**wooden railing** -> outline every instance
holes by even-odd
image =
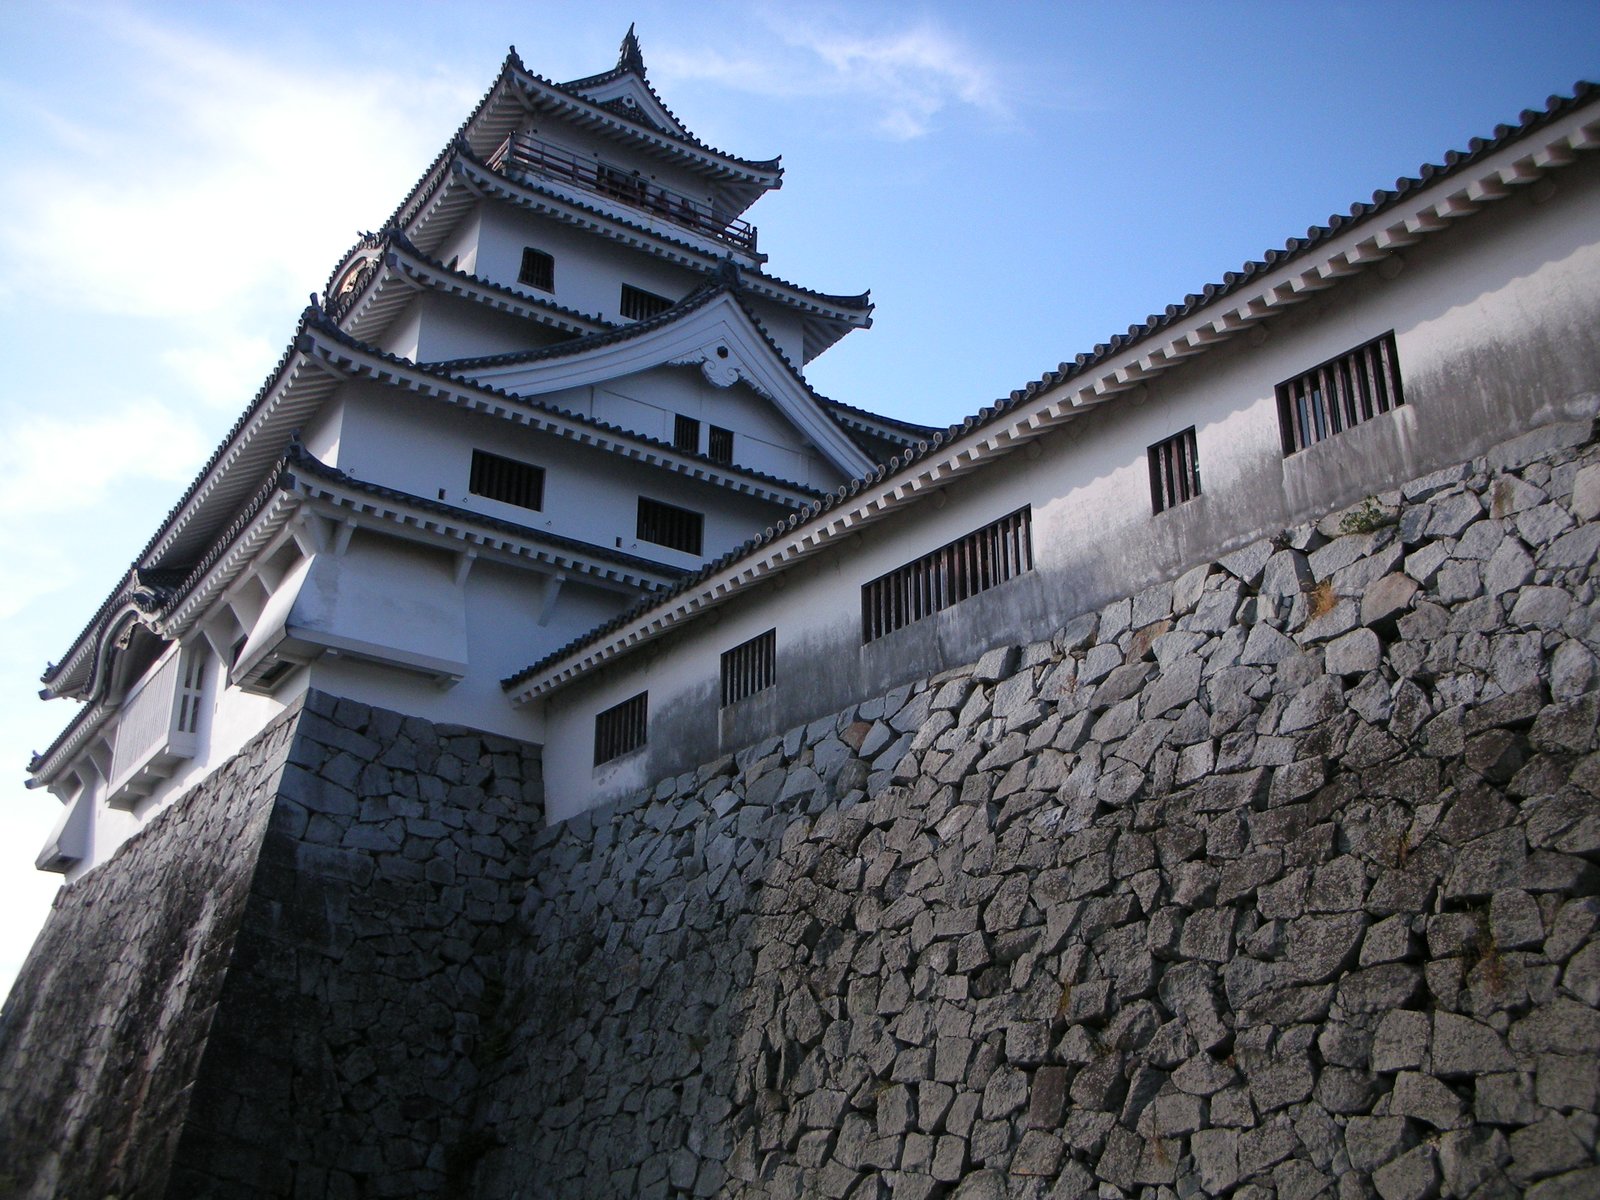
[[[579,158],[571,153],[523,134],[510,135],[487,160],[491,168],[502,173],[509,171],[527,172],[570,182],[693,231],[754,254],[757,248],[757,229],[742,219],[721,216],[708,204],[615,167]]]

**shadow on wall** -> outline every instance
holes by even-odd
[[[495,1040],[505,1059],[487,1075],[476,1118],[475,1194],[574,1196],[1080,1196],[1107,1182],[1129,1194],[1163,1187],[1215,1195],[1250,1182],[1309,1194],[1348,1173],[1387,1194],[1593,1188],[1600,1016],[1600,767],[1596,767],[1600,451],[1569,427],[1553,427],[1078,618],[1051,638],[906,687],[544,832]]]

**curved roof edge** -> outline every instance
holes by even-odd
[[[1047,431],[1079,409],[1068,400],[1057,401],[1057,412],[1016,413],[1026,403],[1049,407],[1048,397],[1074,381],[1102,402],[1232,335],[1218,319],[1205,337],[1190,342],[1181,330],[1173,335],[1186,343],[1184,356],[1168,360],[1158,350],[1119,369],[1112,366],[1161,333],[1194,318],[1295,265],[1331,241],[1402,207],[1404,200],[1421,201],[1435,189],[1532,134],[1600,100],[1600,85],[1580,80],[1572,97],[1550,96],[1543,111],[1523,110],[1517,126],[1498,125],[1492,139],[1472,138],[1467,151],[1446,153],[1444,163],[1424,165],[1416,178],[1402,177],[1393,191],[1377,190],[1371,204],[1352,204],[1349,217],[1336,216],[1236,272],[1173,305],[1035,381],[889,460],[874,472],[854,480],[743,543],[666,592],[651,597],[502,681],[508,693],[670,603],[736,564],[869,490],[872,498],[829,521],[828,530],[880,518],[900,500],[926,490],[907,477],[919,466],[951,476],[973,469],[979,460]],[[1571,161],[1573,151],[1600,149],[1600,121],[1557,137],[1565,145],[1523,173],[1517,164],[1488,170],[1478,205],[1509,193],[1508,171],[1523,185]],[[1236,323],[1242,328],[1304,299],[1310,288],[1297,290],[1285,281]],[[1392,252],[1399,242],[1328,271],[1322,287]],[[1435,218],[1405,231],[1413,242],[1450,223]],[[539,692],[545,694],[585,669],[575,664]],[[657,635],[646,630],[613,652],[620,655]],[[1434,205],[1450,207],[1453,197],[1441,195]],[[656,624],[663,628],[677,623],[663,615]],[[1011,429],[994,429],[1015,414]],[[820,528],[814,541],[819,545],[829,540]],[[795,553],[784,565],[806,556]],[[759,574],[756,564],[746,574]]]

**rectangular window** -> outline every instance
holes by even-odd
[[[956,540],[862,586],[862,639],[865,644],[1033,569],[1031,541],[1031,506],[1026,506],[985,527]]]
[[[199,645],[186,648],[182,653],[181,683],[178,692],[178,705],[174,730],[180,733],[192,734],[198,732],[204,689],[204,676],[206,657],[204,650]]]
[[[775,630],[769,630],[721,654],[721,705],[725,707],[772,686],[775,681]]]
[[[1283,450],[1286,457],[1400,406],[1404,400],[1393,331],[1276,386]]]
[[[704,518],[702,514],[643,497],[638,499],[637,532],[638,539],[699,556],[702,551]]]
[[[1188,501],[1199,495],[1201,490],[1197,459],[1195,428],[1191,427],[1148,448],[1152,505],[1155,513]]]
[[[622,318],[629,320],[645,320],[667,310],[674,305],[672,300],[624,283],[621,287],[620,310]]]
[[[708,430],[708,456],[715,462],[732,465],[733,460],[733,432],[727,429],[713,425]]]
[[[700,421],[681,415],[675,415],[673,440],[673,444],[676,449],[692,453],[698,453],[699,447]]]
[[[597,766],[639,749],[646,745],[647,723],[647,693],[643,692],[597,715],[595,719],[594,765]]]
[[[475,449],[472,458],[469,487],[471,493],[533,510],[541,510],[544,479],[544,470],[537,466]]]
[[[529,286],[550,292],[554,292],[554,260],[551,254],[529,247],[524,249],[518,278],[520,282]]]

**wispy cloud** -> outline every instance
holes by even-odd
[[[0,95],[0,114],[28,114],[27,128],[42,132],[0,162],[0,184],[10,198],[7,219],[0,227],[0,300],[56,305],[70,311],[180,322],[163,336],[179,358],[216,357],[217,347],[252,350],[256,374],[270,365],[276,351],[259,352],[259,330],[274,325],[325,277],[360,228],[377,225],[449,135],[440,114],[458,115],[476,99],[473,85],[371,69],[345,74],[310,55],[291,58],[237,47],[122,10],[96,10],[94,16],[130,66],[107,87],[111,102],[87,103],[70,89],[32,95],[11,84]],[[246,397],[212,395],[204,380],[219,378],[215,370],[174,381],[199,385],[202,400],[236,406]]]
[[[42,521],[63,528],[75,518],[107,513],[103,520],[89,522],[101,532],[115,525],[120,496],[130,487],[147,481],[171,485],[188,481],[210,447],[197,421],[154,400],[130,400],[98,413],[39,413],[8,421],[7,437],[0,441],[0,553],[10,565],[8,587],[0,592],[0,619],[7,619],[76,577],[76,565],[55,538],[40,539],[35,532]],[[129,557],[137,547],[131,544],[125,548]]]
[[[955,107],[971,108],[1001,119],[1008,115],[1006,94],[993,67],[955,34],[928,19],[887,31],[865,32],[846,27],[843,20],[828,15],[786,13],[769,16],[760,49],[675,51],[665,50],[652,57],[663,75],[710,80],[732,89],[770,96],[844,99],[858,106],[877,133],[895,140],[909,140],[928,134],[941,114]]]

